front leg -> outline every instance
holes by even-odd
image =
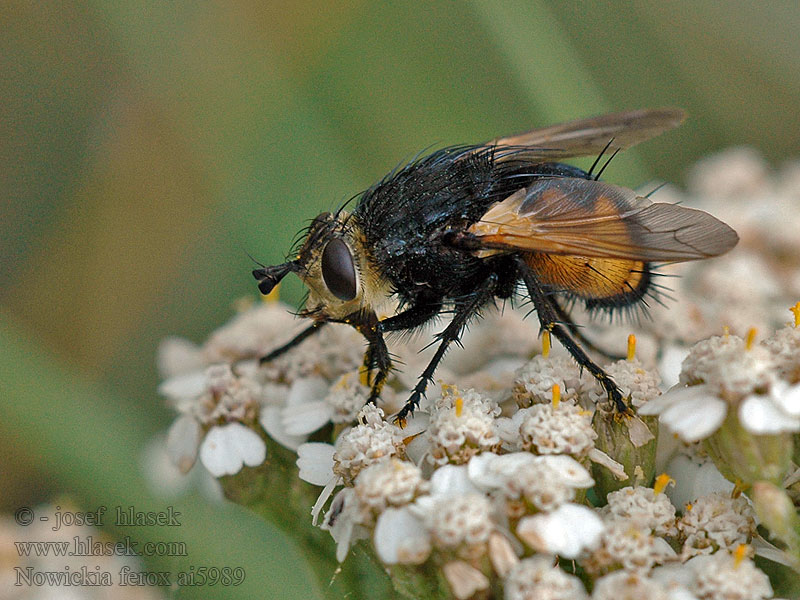
[[[391,365],[382,335],[384,332],[400,331],[414,328],[424,323],[437,314],[441,309],[441,302],[423,302],[416,302],[406,310],[378,322],[376,326],[368,323],[361,332],[367,338],[369,345],[365,353],[363,365],[364,383],[372,386],[372,370],[378,367],[380,376],[381,360],[387,373]],[[374,402],[377,397],[374,388],[369,401]],[[385,381],[385,372],[383,377]]]
[[[414,301],[409,308],[395,315],[382,319],[379,323],[379,328],[381,332],[401,331],[419,326],[423,324],[438,314],[442,308],[442,304],[441,300],[421,298]]]
[[[370,327],[358,328],[362,334],[367,339],[368,345],[364,358],[364,367],[366,374],[366,384],[370,386],[370,394],[367,402],[375,404],[380,396],[382,390],[392,366],[391,359],[382,334],[378,328],[376,324]],[[376,369],[377,371],[373,379],[372,372]]]
[[[296,346],[309,337],[319,331],[321,327],[325,325],[327,321],[315,321],[289,341],[283,345],[275,349],[266,355],[262,356],[259,361],[262,365],[277,358]]]
[[[352,326],[364,336],[368,344],[364,357],[363,368],[366,375],[365,383],[371,387],[370,394],[367,402],[375,404],[380,395],[381,391],[391,369],[392,365],[389,353],[379,327],[379,320],[373,311],[359,311],[344,318],[340,322],[346,323]],[[371,378],[372,369],[378,369],[375,377]]]
[[[429,383],[433,381],[433,376],[438,365],[444,356],[450,344],[459,339],[462,332],[471,317],[475,315],[478,311],[494,293],[498,278],[496,274],[492,273],[487,278],[471,295],[456,304],[454,317],[445,329],[436,336],[440,341],[439,347],[426,368],[423,372],[408,401],[395,417],[396,422],[403,424],[408,415],[412,413],[418,405],[426,390]]]

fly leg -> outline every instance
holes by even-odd
[[[399,331],[413,328],[422,324],[436,315],[441,309],[441,302],[430,302],[420,301],[394,316],[376,322],[373,318],[367,319],[357,328],[368,341],[368,347],[365,353],[363,369],[366,375],[365,383],[371,387],[368,403],[375,403],[379,397],[392,366],[391,359],[383,337],[383,332]],[[373,380],[372,373],[376,368],[377,372]]]
[[[456,304],[454,317],[445,329],[436,336],[440,343],[435,354],[421,375],[408,400],[404,406],[396,415],[395,421],[402,424],[408,415],[415,410],[424,394],[429,383],[433,381],[433,376],[438,365],[444,356],[450,344],[458,340],[465,326],[471,317],[476,314],[482,305],[493,296],[498,279],[497,275],[493,273],[465,300]]]
[[[373,312],[368,318],[354,324],[359,332],[364,336],[368,344],[364,359],[363,368],[366,375],[366,384],[370,386],[370,393],[367,403],[376,404],[392,366],[391,359],[376,317]],[[374,377],[372,376],[373,370],[377,371]]]
[[[585,337],[580,328],[572,319],[570,315],[565,310],[556,300],[552,300],[552,304],[560,323],[564,325],[572,336],[581,344],[596,353],[602,355],[611,360],[620,360],[626,357],[608,351],[601,348]]]
[[[612,401],[620,413],[628,413],[629,409],[625,400],[616,384],[606,372],[589,358],[576,342],[570,337],[567,331],[559,322],[558,310],[554,306],[553,300],[546,296],[538,279],[533,271],[522,258],[516,256],[515,260],[537,313],[542,329],[548,331],[557,338],[582,368],[586,368],[602,386],[606,392],[610,401]]]
[[[296,335],[295,337],[283,345],[263,356],[259,360],[260,364],[264,364],[273,360],[279,357],[302,342],[309,337],[319,331],[322,326],[326,324],[326,321],[316,321]]]
[[[435,316],[441,311],[442,305],[441,301],[432,299],[420,298],[413,303],[409,308],[397,314],[380,321],[378,326],[381,332],[401,331],[414,328],[423,324]]]

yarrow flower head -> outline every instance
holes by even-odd
[[[677,522],[677,528],[683,541],[682,557],[686,558],[701,554],[709,554],[721,549],[731,551],[741,544],[748,543],[755,533],[755,514],[744,496],[733,497],[719,493],[714,493],[698,499],[686,507],[684,514]]]
[[[584,390],[593,386],[593,378],[587,374],[582,374],[579,366],[571,357],[561,354],[548,353],[548,355],[537,355],[517,371],[512,391],[512,396],[518,406],[525,407],[540,403],[547,404],[551,402],[553,385],[558,385],[561,391],[561,399],[565,402],[578,402],[580,395]]]
[[[789,325],[778,330],[771,336],[762,341],[762,345],[770,352],[778,374],[784,380],[793,384],[800,383],[800,302],[792,308],[796,315],[794,324]]]
[[[537,404],[525,409],[521,409],[512,417],[512,422],[519,423],[519,437],[522,443],[522,448],[540,454],[567,454],[577,458],[585,457],[593,448],[597,433],[591,428],[592,416],[590,412],[573,403],[564,401],[557,403]]]
[[[351,485],[360,472],[370,465],[382,459],[395,455],[402,455],[404,451],[403,441],[404,437],[402,429],[392,423],[385,421],[382,409],[371,405],[366,405],[358,415],[362,422],[344,433],[336,441],[336,451],[333,456],[334,461],[333,472],[340,477],[346,484]]]
[[[363,469],[356,478],[354,487],[356,496],[362,505],[367,507],[377,514],[392,506],[402,506],[410,504],[420,494],[428,490],[428,482],[423,478],[421,469],[412,463],[392,457],[386,460],[378,461]]]
[[[447,463],[464,464],[475,454],[499,448],[500,439],[494,418],[500,413],[500,409],[495,402],[473,390],[462,392],[451,386],[443,386],[443,394],[434,404],[431,410],[430,423],[426,434],[431,444],[430,456],[434,463],[439,465]]]
[[[730,479],[750,483],[760,480],[779,481],[785,476],[791,461],[791,434],[800,430],[800,384],[791,385],[780,378],[776,364],[767,346],[754,344],[755,330],[751,329],[746,340],[732,335],[717,336],[696,344],[683,364],[680,384],[665,394],[642,407],[639,412],[646,415],[659,415],[662,423],[675,432],[686,442],[705,440],[704,447],[722,473]]]
[[[686,563],[694,571],[695,577],[693,589],[699,600],[759,600],[772,597],[773,591],[767,576],[755,566],[751,559],[747,558],[741,547],[732,553],[725,551],[720,551],[708,556],[698,556]]]
[[[663,538],[652,535],[648,530],[641,527],[636,523],[612,520],[603,531],[599,542],[594,550],[586,554],[579,562],[583,568],[594,575],[602,575],[621,568],[630,572],[647,573],[654,565],[662,563],[675,557],[675,552]]]
[[[554,567],[552,558],[540,555],[522,560],[511,570],[504,582],[506,600],[533,600],[537,598],[546,598],[550,600],[587,600],[588,596],[580,580],[576,577]]]
[[[604,575],[597,580],[591,596],[592,600],[672,600],[675,596],[675,590],[670,594],[661,583],[653,580],[639,572],[633,572],[621,570]],[[684,589],[685,595],[681,596],[685,600],[689,600],[693,597]]]
[[[606,521],[615,521],[631,523],[642,529],[646,530],[662,536],[675,534],[675,508],[665,493],[661,493],[652,488],[638,486],[640,487],[626,487],[608,494],[607,499],[607,504],[601,511]]]
[[[162,384],[160,391],[171,400],[182,414],[173,424],[167,436],[167,450],[174,463],[184,472],[188,472],[198,455],[206,468],[215,476],[236,474],[244,465],[256,466],[262,463],[266,455],[266,445],[254,428],[259,413],[262,387],[248,375],[236,375],[228,364],[210,365],[199,378],[193,374],[173,378]]]

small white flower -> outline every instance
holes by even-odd
[[[333,477],[335,477],[333,470],[335,449],[333,445],[324,443],[312,442],[300,445],[297,450],[298,457],[296,463],[298,467],[300,479],[317,486],[324,486],[328,484]]]
[[[203,433],[200,425],[194,417],[187,415],[181,415],[172,424],[167,434],[166,445],[167,452],[173,463],[184,475],[189,472],[196,460]]]
[[[788,381],[795,382],[800,381],[800,328],[791,324],[778,330],[771,336],[762,341],[762,345],[768,349],[771,354],[779,376]]]
[[[685,558],[700,554],[709,554],[719,549],[732,550],[741,544],[749,542],[755,531],[755,518],[753,510],[743,495],[736,498],[717,493],[699,498],[687,506],[685,514],[677,522],[677,528],[685,540],[682,553]]]
[[[595,547],[604,528],[603,522],[596,512],[587,507],[571,503],[564,503],[552,512],[523,517],[517,527],[517,535],[536,551],[557,555],[572,559],[577,558],[584,549]]]
[[[206,435],[200,447],[199,455],[202,462],[209,472],[216,477],[235,474],[240,471],[243,465],[254,467],[262,464],[266,456],[266,445],[259,435],[252,430],[239,423],[235,422],[212,427]]]
[[[355,481],[354,489],[362,505],[377,513],[381,512],[389,506],[400,506],[411,503],[416,495],[427,490],[428,484],[423,478],[421,470],[415,465],[407,461],[402,461],[393,457],[373,464],[361,471]]]
[[[588,598],[582,583],[577,577],[568,574],[553,564],[553,560],[546,556],[539,555],[523,560],[513,567],[504,583],[505,595],[505,600],[535,600],[540,598],[550,600],[584,600]]]
[[[633,573],[625,571],[616,571],[602,577],[596,581],[591,598],[597,600],[697,600],[686,588],[674,586],[668,587],[662,583],[649,578],[640,573]]]
[[[519,422],[519,432],[523,449],[532,451],[538,454],[565,454],[580,458],[586,456],[594,447],[594,441],[598,434],[592,429],[592,414],[574,403],[561,401],[556,407],[553,403],[545,404],[536,404],[526,409],[521,409],[512,417],[512,421]]]
[[[719,429],[725,419],[728,409],[728,404],[712,393],[710,386],[701,384],[685,387],[679,385],[672,388],[664,394],[648,402],[639,408],[639,414],[646,415],[659,415],[660,422],[676,433],[685,441],[690,443],[704,439]]]
[[[421,520],[406,507],[399,508],[389,508],[380,514],[375,527],[374,536],[375,549],[379,557],[384,564],[420,564],[426,560],[431,551],[431,533],[426,529]]]
[[[647,531],[641,529],[632,523],[611,520],[605,528],[595,549],[579,561],[589,573],[596,575],[603,574],[621,568],[634,572],[647,573],[653,566],[675,557],[675,552],[663,538],[653,536]]]
[[[322,377],[309,377],[296,380],[291,386],[285,407],[281,413],[283,427],[286,434],[294,436],[307,435],[317,430],[330,421],[333,415],[333,408],[325,402],[324,398],[328,390],[328,384]]]
[[[791,386],[782,381],[778,381],[771,386],[768,395],[752,394],[746,397],[739,406],[738,414],[739,420],[743,427],[753,434],[775,434],[783,432],[793,432],[800,431],[800,383]]]
[[[606,520],[612,520],[625,521],[636,524],[640,528],[647,529],[659,535],[667,535],[673,533],[675,528],[675,508],[664,493],[655,493],[654,489],[643,487],[626,487],[619,490],[609,493],[607,497],[607,505],[600,510]]]
[[[587,488],[592,486],[594,482],[587,470],[571,457],[563,455],[552,455],[538,456],[525,452],[500,455],[486,453],[473,457],[468,466],[471,482],[485,490],[497,490],[507,499],[525,498],[540,510],[549,511],[572,499],[576,488]]]
[[[490,534],[496,528],[492,518],[492,505],[486,496],[474,493],[459,496],[439,497],[434,499],[433,503],[424,502],[422,497],[417,504],[417,510],[421,513],[427,526],[438,544],[443,547],[450,548],[463,544],[472,545],[487,542]],[[426,507],[428,510],[419,511],[420,507]]]
[[[449,462],[456,464],[465,464],[474,454],[499,448],[500,440],[495,424],[495,419],[500,410],[494,402],[471,389],[462,393],[447,386],[444,395],[433,404],[429,426],[426,435],[431,444],[430,455],[432,460],[439,465]]]
[[[730,496],[735,486],[721,474],[713,462],[706,456],[691,456],[683,452],[677,452],[669,461],[664,469],[675,481],[675,486],[668,486],[665,492],[672,502],[674,506],[682,508],[688,503],[693,501],[697,498],[717,492]]]
[[[749,558],[735,557],[723,550],[709,556],[697,556],[685,564],[694,570],[696,577],[694,589],[699,600],[758,600],[772,597],[773,591],[768,578]]]
[[[525,407],[535,404],[549,404],[552,399],[552,389],[555,384],[559,386],[562,401],[578,403],[580,393],[593,386],[591,378],[581,373],[581,369],[571,356],[564,354],[553,354],[547,356],[537,355],[516,372],[512,392],[512,397],[518,406]]]
[[[215,364],[208,367],[203,371],[172,377],[161,384],[158,391],[167,397],[179,412],[193,416],[203,425],[211,425],[229,421],[252,422],[258,414],[261,397],[261,386],[248,374],[236,375],[228,364]]]
[[[393,424],[383,420],[383,411],[369,403],[359,414],[360,423],[354,427],[340,435],[336,442],[336,452],[334,456],[334,473],[342,478],[346,484],[351,484],[362,469],[379,460],[402,452],[404,435],[403,430]]]
[[[660,395],[660,389],[661,379],[657,371],[645,368],[637,357],[630,360],[619,360],[605,366],[605,371],[617,385],[624,397],[630,397],[632,406],[638,408],[648,401]],[[606,400],[607,396],[604,390],[599,386],[595,386],[588,393],[589,398],[595,403]]]
[[[732,335],[716,336],[700,341],[692,347],[682,366],[680,382],[684,384],[693,385],[704,383],[708,385],[709,392],[714,396],[739,398],[770,385],[776,376],[776,370],[769,351],[762,346],[758,345],[749,348],[742,338]]]
[[[359,412],[367,402],[371,390],[359,381],[359,373],[354,371],[342,375],[329,389],[324,399],[325,404],[331,408],[331,420],[335,423],[350,423],[354,421]],[[387,396],[390,392],[390,388],[385,388]],[[382,402],[387,402],[387,398],[382,398]]]
[[[474,595],[479,591],[488,589],[490,582],[488,578],[479,570],[465,562],[460,560],[447,562],[443,567],[443,573],[447,581],[454,596],[458,600],[466,600]]]

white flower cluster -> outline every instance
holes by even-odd
[[[763,435],[800,431],[800,381],[794,378],[793,373],[800,369],[800,355],[796,352],[799,336],[796,326],[788,325],[758,345],[731,334],[716,336],[700,341],[692,347],[682,366],[679,385],[641,408],[640,413],[647,415],[660,415],[662,422],[688,443],[704,439],[718,430],[729,415],[735,416],[742,428],[753,434]]]

